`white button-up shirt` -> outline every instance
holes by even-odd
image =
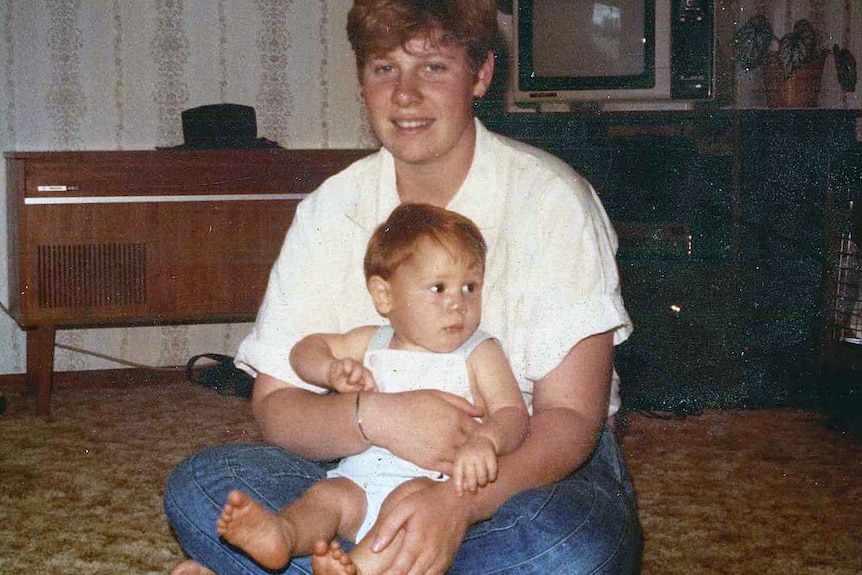
[[[588,336],[613,330],[615,345],[623,342],[633,330],[622,300],[615,257],[617,237],[592,186],[563,161],[539,150],[488,131],[477,119],[477,140],[473,163],[463,184],[447,208],[467,216],[478,225],[488,245],[481,328],[501,341],[529,405],[533,384],[558,365],[577,342]],[[301,202],[271,274],[267,291],[252,332],[241,344],[236,363],[251,374],[262,372],[294,385],[322,393],[322,388],[302,382],[288,364],[291,347],[304,336],[316,332],[340,333],[361,325],[378,325],[385,322],[376,312],[365,286],[363,262],[368,237],[399,203],[393,157],[384,148],[337,173]],[[614,375],[610,414],[619,408],[618,381]]]

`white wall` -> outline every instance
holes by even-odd
[[[0,151],[145,149],[182,143],[181,110],[204,104],[232,102],[256,107],[259,134],[289,148],[373,147],[374,140],[362,115],[353,57],[344,30],[350,0],[13,0],[0,1]],[[181,365],[194,353],[213,351],[233,354],[249,324],[65,330],[58,332],[57,370],[88,369],[120,366],[117,362],[63,349],[70,346],[145,366]],[[8,315],[0,310],[0,373],[22,373],[25,369],[25,335]],[[5,162],[0,162],[0,300],[8,308],[8,284]]]

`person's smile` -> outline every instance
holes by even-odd
[[[413,135],[420,135],[432,129],[434,125],[434,120],[425,118],[426,119],[393,119],[392,123],[399,134],[408,136]]]

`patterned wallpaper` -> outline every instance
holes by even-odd
[[[293,148],[366,147],[376,144],[362,115],[353,57],[343,30],[351,0],[154,0],[142,3],[124,0],[0,0],[0,151],[145,149],[182,143],[181,111],[195,106],[228,101],[256,107],[259,135]],[[56,370],[112,368],[124,363],[153,366],[180,365],[196,352],[215,351],[232,354],[250,326],[246,324],[59,330]],[[12,319],[0,309],[0,373],[22,373],[25,368],[25,336]],[[0,197],[0,303],[8,305],[6,193]],[[0,187],[5,191],[5,163],[0,166]]]
[[[148,149],[182,143],[181,110],[222,101],[255,106],[259,135],[293,148],[372,147],[375,141],[362,114],[353,59],[344,30],[349,0],[0,0],[0,151]],[[196,352],[217,351],[232,354],[249,327],[246,323],[221,325],[67,330],[58,332],[57,370],[69,370],[117,367],[120,362],[152,366],[179,365]],[[784,30],[800,17],[809,17],[826,36],[825,44],[849,45],[862,60],[862,3],[858,0],[723,0],[743,21],[758,11],[768,15],[777,30]],[[25,366],[25,337],[11,318],[0,309],[0,373],[23,373]],[[859,108],[862,85],[853,96],[843,94],[824,77],[823,105]],[[8,305],[7,243],[0,239],[0,306]],[[0,238],[7,234],[5,192],[0,197]],[[5,164],[0,161],[0,187],[5,191]]]

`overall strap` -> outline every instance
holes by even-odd
[[[387,350],[394,335],[394,331],[390,325],[384,325],[379,327],[368,344],[366,351],[367,352],[385,349]]]
[[[394,331],[391,325],[383,325],[378,328],[372,337],[367,347],[366,352],[388,349],[394,335]],[[494,339],[491,335],[481,330],[477,330],[474,334],[452,353],[459,355],[466,360],[477,346],[484,341],[488,339]]]
[[[472,336],[461,345],[458,349],[453,352],[462,356],[465,361],[479,344],[488,339],[494,339],[491,335],[481,330],[477,329]]]

